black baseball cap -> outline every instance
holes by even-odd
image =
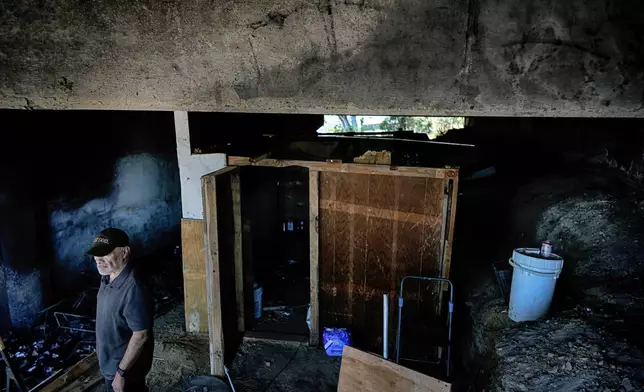
[[[129,246],[129,236],[123,231],[116,228],[107,228],[100,232],[93,241],[93,243],[86,253],[93,256],[104,256],[112,252],[115,248]]]

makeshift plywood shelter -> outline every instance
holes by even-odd
[[[392,310],[401,278],[408,275],[449,277],[458,180],[458,169],[450,169],[263,159],[255,162],[248,158],[229,157],[227,168],[203,177],[205,225],[208,277],[209,324],[213,373],[223,375],[224,353],[234,348],[240,333],[249,330],[253,320],[253,292],[259,265],[253,263],[260,255],[245,255],[247,251],[254,252],[249,243],[256,242],[255,237],[263,235],[254,220],[263,219],[275,209],[262,206],[260,215],[248,215],[247,211],[260,201],[244,197],[244,189],[269,176],[268,171],[252,178],[247,168],[272,168],[271,173],[288,170],[296,177],[295,183],[308,185],[305,204],[309,215],[296,223],[307,238],[297,237],[285,247],[298,245],[306,249],[308,289],[307,298],[311,308],[309,340],[311,344],[318,344],[323,327],[346,327],[353,333],[357,346],[376,350],[382,343],[382,293],[390,294]],[[446,307],[442,285],[424,286],[406,284],[405,317],[416,318],[419,322],[410,325],[438,325]],[[395,312],[391,312],[390,335],[393,331]],[[261,189],[256,189],[253,194],[262,195]]]

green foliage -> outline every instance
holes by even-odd
[[[436,138],[451,129],[464,128],[464,117],[432,117],[410,116],[388,116],[379,124],[364,124],[364,117],[360,118],[358,116],[344,115],[337,115],[336,117],[340,122],[329,129],[325,132],[337,133],[356,132],[369,132],[388,131],[392,132],[400,130],[411,131],[417,133],[426,133],[430,139]]]
[[[383,130],[394,131],[402,130],[407,131],[412,131],[416,133],[426,133],[431,140],[445,133],[451,129],[464,128],[464,117],[422,117],[400,116],[390,116],[383,121],[380,126]]]
[[[345,129],[342,124],[338,124],[329,129],[327,132],[332,133],[336,133],[351,132],[351,129]]]
[[[399,131],[397,130],[411,131],[419,133],[430,133],[431,131],[432,124],[429,117],[418,117],[396,116],[389,116],[381,124],[381,128],[388,131]]]

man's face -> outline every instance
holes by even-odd
[[[93,256],[96,263],[99,274],[104,276],[121,271],[125,263],[126,256],[129,249],[125,247],[116,247],[112,252],[105,256]]]

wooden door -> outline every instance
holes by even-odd
[[[390,294],[390,343],[394,341],[396,307],[394,306],[401,278],[408,275],[448,277],[449,273],[450,238],[453,227],[447,227],[453,216],[455,184],[457,173],[455,169],[446,175],[424,177],[384,174],[362,174],[320,171],[319,208],[320,232],[319,242],[320,306],[321,327],[346,327],[350,329],[358,347],[380,352],[382,345],[382,293]],[[429,325],[439,322],[442,309],[443,288],[438,285],[420,285],[415,282],[405,282],[405,319],[418,319]]]
[[[241,227],[239,197],[239,168],[228,167],[202,177],[202,186],[204,209],[204,232],[206,255],[207,287],[211,374],[224,377],[224,362],[234,356],[241,337],[239,331],[243,331],[244,316],[243,277],[241,253]]]

